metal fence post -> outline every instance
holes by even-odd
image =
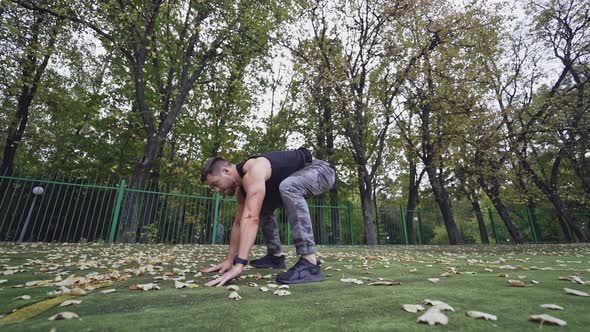
[[[355,244],[354,243],[354,230],[352,220],[352,203],[349,201],[348,203],[347,201],[348,219],[351,245]]]
[[[113,243],[114,241],[115,236],[120,212],[121,204],[123,199],[124,193],[126,186],[126,182],[125,180],[121,180],[118,190],[116,201],[115,209],[113,215],[113,220],[111,226],[111,228],[109,238],[109,243]]]
[[[402,206],[400,206],[400,211],[402,226],[404,238],[404,242],[407,246],[409,243],[407,228],[406,217],[405,208]]]
[[[220,195],[221,194],[217,193],[215,195],[214,215],[214,217],[213,226],[211,244],[215,244],[216,243],[217,231],[217,227],[219,215]]]
[[[493,216],[493,212],[491,208],[488,208],[489,215],[490,221],[492,228],[492,230],[496,244],[499,244],[498,236],[494,220]]]
[[[536,231],[535,226],[533,219],[534,210],[531,208],[527,208],[527,219],[528,219],[532,234],[534,242],[537,243],[538,243],[538,239]]]

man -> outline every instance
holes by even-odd
[[[304,198],[321,194],[329,190],[335,183],[335,172],[331,165],[323,160],[313,159],[310,152],[304,148],[296,150],[271,152],[253,156],[238,164],[233,164],[219,157],[210,158],[206,161],[201,174],[201,180],[212,188],[216,192],[231,196],[236,195],[238,205],[231,231],[229,252],[227,258],[219,264],[204,271],[225,273],[220,277],[206,284],[208,286],[220,286],[239,276],[248,262],[249,255],[254,244],[260,222],[267,248],[267,256],[250,262],[253,267],[285,268],[274,210],[282,206],[286,209],[296,252],[300,257],[297,263],[286,272],[278,273],[277,282],[288,284],[323,281],[325,277],[321,272],[315,253],[315,245],[309,209]]]

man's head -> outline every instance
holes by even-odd
[[[214,157],[208,159],[205,163],[201,172],[201,181],[211,187],[214,191],[230,196],[234,195],[237,188],[238,188],[239,184],[233,176],[234,165],[220,157]]]

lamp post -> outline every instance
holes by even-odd
[[[19,243],[23,242],[30,220],[35,204],[37,197],[43,194],[44,192],[44,188],[40,186],[35,186],[32,191],[34,195],[34,197],[30,208],[24,225],[17,242]]]

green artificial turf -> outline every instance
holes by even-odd
[[[246,286],[251,280],[261,286],[272,282],[277,271],[250,269],[242,274],[249,277],[232,282],[240,287],[241,301],[229,300],[225,287],[210,288],[203,285],[212,274],[196,276],[200,267],[209,266],[226,255],[227,246],[193,246],[77,244],[0,244],[0,279],[8,280],[0,285],[0,315],[5,315],[14,310],[49,298],[47,293],[58,288],[54,286],[23,288],[11,287],[34,280],[52,280],[60,272],[65,279],[68,275],[85,276],[92,272],[103,274],[117,272],[132,275],[127,280],[115,281],[112,286],[118,292],[103,294],[97,289],[77,298],[82,304],[62,308],[54,307],[29,320],[8,324],[0,324],[0,330],[13,331],[92,331],[246,331],[428,331],[538,331],[540,324],[527,321],[530,314],[548,314],[567,321],[567,327],[543,326],[543,330],[586,331],[590,325],[590,298],[565,294],[564,287],[590,292],[590,286],[559,280],[560,276],[577,275],[585,281],[590,273],[590,245],[460,246],[437,246],[320,247],[319,252],[327,280],[320,283],[290,285],[291,295],[281,297]],[[455,308],[455,312],[446,312],[450,322],[445,326],[430,326],[417,323],[418,314],[403,311],[400,305],[421,303],[426,299],[443,301]],[[183,276],[201,286],[193,289],[175,289],[173,280],[158,280],[161,290],[141,291],[127,289],[130,285],[154,282],[154,276],[163,276],[167,271],[171,279]],[[476,320],[465,315],[470,309],[497,315],[498,321]],[[49,321],[48,317],[63,311],[78,313],[80,319]],[[135,276],[132,270],[148,264],[163,267],[153,273]],[[379,278],[402,282],[397,286],[368,286]],[[561,312],[544,309],[538,305],[546,303],[556,304],[565,308]],[[509,287],[508,280],[523,277],[526,287]],[[297,260],[293,247],[286,247],[289,266]],[[354,278],[364,281],[363,285],[341,282],[346,278]],[[10,267],[25,271],[2,276]],[[263,247],[256,247],[253,256],[260,256],[266,251]],[[14,300],[24,294],[32,296],[30,300]],[[273,279],[255,279],[271,273]],[[438,283],[429,282],[427,278],[440,278]]]

